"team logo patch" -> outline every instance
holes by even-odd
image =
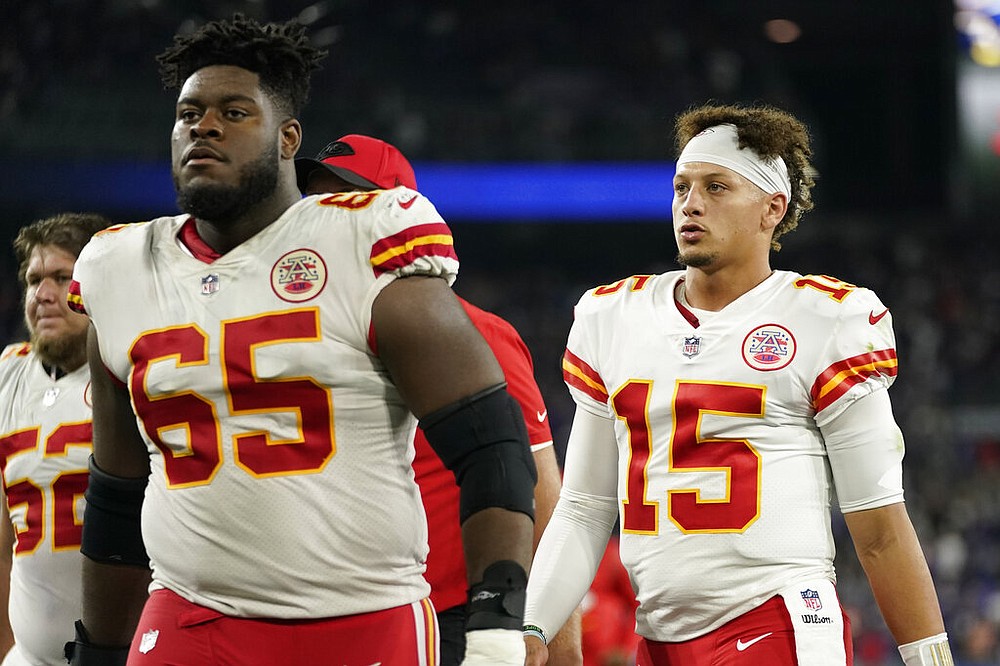
[[[821,610],[823,606],[821,600],[819,591],[807,589],[800,591],[801,596],[806,607],[810,610],[814,612]]]
[[[138,649],[140,653],[145,654],[151,651],[155,647],[159,634],[159,630],[151,630],[144,633],[141,637]]]
[[[42,402],[44,407],[50,407],[54,405],[60,393],[60,387],[51,387],[45,390]]]
[[[274,265],[271,272],[271,280],[272,288],[276,295],[283,300],[291,302],[302,302],[316,297],[323,289],[327,281],[327,270],[324,262],[320,256],[312,250],[303,248],[284,254]]]
[[[210,274],[201,278],[201,295],[210,295],[218,292],[220,287],[219,276],[218,274]]]
[[[763,371],[772,371],[786,367],[794,358],[796,351],[796,342],[790,331],[779,324],[766,324],[753,329],[744,339],[742,353],[744,361],[752,368]]]
[[[682,346],[682,353],[686,358],[691,358],[697,355],[700,351],[701,339],[695,335],[690,337],[685,337]]]

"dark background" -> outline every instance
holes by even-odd
[[[1000,370],[1000,266],[996,249],[1000,108],[993,109],[996,137],[967,136],[960,75],[970,64],[969,43],[956,28],[956,3],[943,0],[865,2],[852,0],[669,2],[477,2],[247,1],[6,0],[0,4],[0,240],[6,247],[20,225],[68,206],[52,163],[81,165],[99,174],[110,163],[161,167],[168,159],[175,93],[161,89],[154,59],[175,34],[237,10],[267,21],[300,18],[330,55],[313,80],[312,100],[302,118],[307,156],[344,133],[369,133],[393,142],[416,164],[669,162],[673,156],[672,119],[683,108],[708,101],[777,104],[810,124],[819,176],[814,196],[817,205],[771,262],[777,268],[832,275],[874,289],[893,312],[901,369],[892,393],[896,415],[907,438],[907,502],[935,575],[959,664],[1000,664],[996,638],[1000,623]],[[675,269],[669,209],[660,220],[450,220],[463,268],[456,291],[513,321],[531,348],[561,454],[573,409],[558,369],[575,302],[584,289],[629,275]],[[859,666],[901,663],[882,624],[839,518],[835,523],[840,591],[854,623]],[[13,254],[0,250],[0,334],[7,342],[23,336]],[[110,189],[100,209],[121,223],[176,212],[144,204],[143,193]],[[766,21],[794,20],[802,34],[790,44],[769,40]]]

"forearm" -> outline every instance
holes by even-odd
[[[0,660],[10,650],[14,643],[14,639],[9,617],[10,580],[12,565],[13,535],[10,522],[7,513],[3,510],[3,517],[4,523],[0,524],[0,530],[4,530],[4,536],[0,538],[0,546],[3,550],[0,560]],[[6,502],[0,492],[0,501]]]
[[[469,584],[473,584],[481,580],[485,569],[493,562],[501,560],[510,560],[519,564],[527,572],[531,563],[533,522],[529,516],[523,513],[497,508],[488,508],[471,515],[462,525],[462,531]]]
[[[462,527],[470,591],[467,605],[465,666],[522,666],[525,658],[520,629],[523,622],[523,607],[527,573],[531,558],[532,518],[524,513],[496,508],[487,508],[474,513],[462,523]]]
[[[105,646],[125,646],[130,644],[148,594],[148,588],[151,576],[148,568],[135,566],[102,564],[84,557],[83,568],[83,623],[94,645]]]
[[[599,497],[573,491],[564,487],[563,493],[537,551],[528,587],[525,617],[525,624],[539,627],[549,641],[576,610],[595,576],[617,516],[617,501],[613,498]]]
[[[583,657],[581,645],[582,641],[581,610],[577,608],[552,639],[548,647],[548,666],[578,666],[582,663]]]
[[[8,613],[5,607],[0,620],[0,661],[2,661],[3,656],[7,654],[13,646],[14,640],[11,626],[10,626]]]
[[[533,453],[537,476],[534,492],[535,508],[535,517],[533,547],[533,552],[537,547],[543,533],[550,519],[560,495],[561,485],[561,475],[553,446],[549,446]]]
[[[931,576],[923,557],[915,557],[909,547],[892,547],[885,552],[876,556],[865,558],[863,565],[872,588],[873,594],[889,629],[899,644],[903,644],[940,633],[945,631],[943,621]]]
[[[858,533],[870,536],[855,539],[859,559],[869,580],[873,594],[888,627],[898,644],[905,644],[944,632],[944,625],[932,578],[917,537],[901,503],[880,509],[844,514],[852,535]],[[875,512],[883,512],[888,518],[860,528]]]
[[[538,474],[538,480],[535,490],[536,514],[534,547],[536,551],[543,533],[549,522],[559,498],[561,483],[559,469],[554,450],[551,446],[535,452],[534,457]],[[580,666],[583,660],[582,647],[581,611],[577,608],[552,639],[548,648],[548,666]]]

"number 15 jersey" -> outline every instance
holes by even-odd
[[[587,292],[577,304],[563,364],[564,377],[579,408],[613,420],[618,452],[618,485],[621,557],[638,595],[637,633],[662,642],[694,638],[761,604],[783,588],[800,580],[834,577],[830,506],[833,477],[821,428],[859,398],[888,388],[896,375],[895,343],[888,311],[871,291],[830,278],[779,271],[717,313],[704,313],[703,321],[675,298],[684,272],[636,276]],[[901,485],[890,484],[862,502],[866,509],[901,501]]]

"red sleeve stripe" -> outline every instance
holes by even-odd
[[[890,348],[849,358],[834,364],[821,373],[812,386],[811,393],[814,407],[817,413],[829,406],[854,386],[864,382],[870,377],[882,375],[891,377],[897,375],[897,359],[895,349]]]
[[[410,264],[420,257],[435,256],[457,260],[452,234],[447,225],[442,223],[434,223],[414,226],[379,241],[373,245],[370,258],[376,276],[395,270]]]
[[[604,403],[608,402],[609,396],[603,381],[600,376],[592,367],[567,349],[562,360],[562,367],[564,380],[568,385],[580,390],[595,400]]]
[[[31,351],[31,344],[26,342],[16,346],[12,345],[10,349],[0,357],[0,361],[13,356],[27,356]]]
[[[76,280],[72,280],[69,287],[67,298],[68,307],[75,312],[86,315],[87,314],[80,291],[80,285]]]
[[[369,322],[369,326],[368,330],[367,339],[368,345],[372,353],[376,356],[378,356],[377,340],[373,322]]]

